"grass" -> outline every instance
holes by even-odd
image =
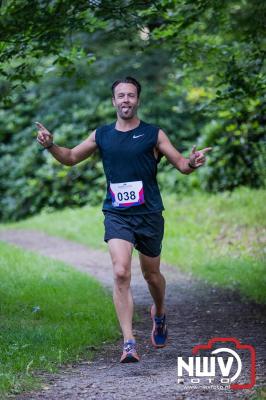
[[[93,346],[100,346],[103,341],[112,341],[119,337],[118,325],[111,297],[100,285],[97,281],[87,275],[77,271],[61,262],[54,261],[0,242],[1,265],[0,272],[0,309],[1,313],[0,326],[0,397],[8,392],[15,393],[34,388],[41,383],[31,372],[36,370],[55,371],[61,364],[80,359],[91,359]]]
[[[265,400],[266,398],[266,387],[260,387],[262,388],[257,388],[254,394],[250,398],[250,400]]]
[[[55,371],[59,365],[78,359],[92,357],[91,346],[99,346],[104,341],[113,340],[119,336],[118,326],[112,302],[109,296],[95,280],[62,263],[54,261],[0,242],[0,312],[0,398],[3,393],[18,393],[26,389],[34,388],[41,383],[34,376],[33,371],[40,370]],[[166,225],[162,259],[186,272],[217,285],[236,289],[245,296],[261,303],[266,303],[265,261],[266,211],[265,205],[266,192],[262,190],[251,190],[240,188],[234,192],[212,195],[201,193],[181,197],[176,195],[164,195]],[[107,251],[107,247],[103,240],[104,227],[101,207],[86,207],[76,209],[68,209],[51,213],[43,212],[32,218],[16,223],[0,225],[0,229],[17,228],[38,230]]]
[[[163,261],[174,265],[182,270],[215,284],[236,289],[245,296],[260,302],[266,302],[265,259],[266,213],[265,202],[266,190],[252,190],[245,188],[240,188],[232,193],[226,192],[219,194],[196,193],[192,195],[180,197],[176,195],[163,195],[166,210],[164,214],[166,223],[165,235],[162,256]],[[63,237],[93,247],[107,250],[106,246],[103,241],[103,218],[100,207],[85,206],[79,209],[67,209],[49,214],[43,213],[18,223],[1,225],[2,230],[10,227],[18,228],[37,229],[52,235]]]
[[[173,196],[168,197],[165,215],[166,221],[166,227],[163,256],[166,261],[174,265],[178,265],[180,269],[215,284],[236,289],[245,296],[260,302],[266,302],[266,284],[265,273],[266,261],[265,257],[266,243],[266,211],[265,206],[266,192],[262,190],[250,190],[243,188],[231,193],[227,193],[212,195],[202,194],[178,199]]]

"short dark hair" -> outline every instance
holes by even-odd
[[[121,83],[130,83],[134,85],[137,89],[137,95],[139,98],[141,91],[141,85],[135,78],[128,76],[122,79],[119,79],[114,82],[111,87],[113,97],[114,97],[115,87]]]

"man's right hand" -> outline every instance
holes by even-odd
[[[49,146],[53,143],[53,136],[43,125],[38,122],[34,123],[36,124],[38,130],[37,141],[45,148]]]

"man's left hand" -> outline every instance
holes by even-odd
[[[193,168],[197,168],[203,165],[205,165],[204,164],[206,160],[205,154],[212,150],[212,147],[205,148],[201,150],[197,151],[196,150],[196,145],[194,145],[192,149],[191,153],[189,157],[189,163]]]

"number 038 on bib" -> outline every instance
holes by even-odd
[[[112,202],[113,207],[127,207],[136,206],[140,205],[144,203],[144,196],[143,181],[132,181],[134,182],[114,183],[116,184],[110,183],[110,191]]]

